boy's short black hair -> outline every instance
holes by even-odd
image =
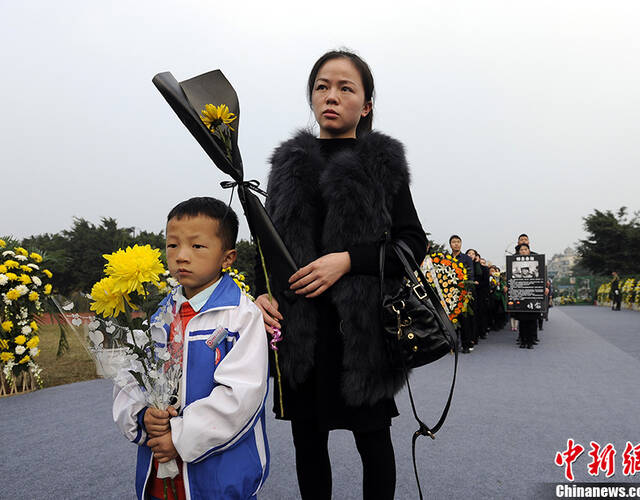
[[[178,204],[170,211],[167,217],[167,223],[173,218],[181,219],[183,217],[194,217],[200,215],[208,217],[219,222],[219,230],[218,234],[225,250],[233,249],[235,248],[239,224],[237,216],[231,207],[220,200],[210,197],[194,197]]]
[[[462,241],[461,237],[456,234],[455,234],[451,236],[450,235],[449,241],[449,245],[453,239],[460,239],[458,240]]]
[[[519,253],[520,248],[523,247],[527,247],[530,251],[530,247],[529,245],[525,243],[518,244],[515,248],[516,253]]]
[[[527,234],[525,233],[523,233],[519,235],[518,238],[518,239],[524,236],[525,237],[529,238]]]

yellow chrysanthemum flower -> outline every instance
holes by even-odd
[[[157,288],[161,291],[165,289],[167,287],[167,283],[163,281],[161,281],[156,284]]]
[[[125,294],[135,291],[142,295],[143,291],[143,283],[150,283],[157,284],[160,280],[159,275],[165,272],[164,266],[160,260],[160,249],[153,249],[148,245],[143,246],[135,245],[133,247],[129,247],[125,250],[121,249],[110,255],[103,255],[108,262],[105,266],[105,271],[107,275],[113,278],[113,289]]]
[[[22,284],[27,285],[31,283],[32,283],[31,277],[25,274],[21,274],[19,278],[19,280]]]
[[[45,295],[49,295],[51,293],[52,289],[52,285],[50,284],[46,284],[44,288],[44,293]]]
[[[124,306],[124,293],[114,290],[114,277],[108,277],[103,279],[94,285],[91,291],[91,297],[94,302],[91,304],[90,309],[106,318],[111,317],[117,317],[120,313],[125,311]]]
[[[13,327],[13,322],[9,320],[7,320],[1,323],[2,330],[9,332]]]
[[[14,359],[14,357],[13,353],[9,352],[4,352],[0,353],[0,361],[5,362],[7,362],[13,359]]]
[[[19,291],[15,289],[10,289],[6,294],[6,298],[9,300],[13,301],[17,300],[20,296],[20,292]]]
[[[1,265],[0,266],[0,274],[3,274],[7,272],[8,268],[3,264]]]
[[[39,344],[39,338],[37,335],[33,337],[27,342],[26,347],[30,349],[33,348],[37,347]]]
[[[15,250],[15,252],[26,257],[29,255],[27,250],[21,247],[16,247]]]
[[[235,130],[229,124],[234,121],[237,117],[235,114],[230,112],[228,106],[224,104],[217,106],[208,103],[202,111],[200,117],[203,122],[209,129],[214,128],[224,123],[228,125],[231,130]]]
[[[53,275],[52,272],[47,269],[44,269],[42,272],[50,279],[51,279]]]
[[[6,242],[4,240],[0,239],[0,248],[2,248],[6,247]]]
[[[6,273],[7,278],[11,281],[15,281],[18,280],[18,276],[14,273]]]
[[[30,255],[30,257],[33,261],[37,263],[41,263],[43,260],[42,256],[40,254],[33,252]]]
[[[29,293],[28,297],[31,302],[34,302],[38,300],[39,299],[39,295],[37,292],[33,291]]]
[[[14,342],[19,345],[21,345],[25,343],[26,342],[26,338],[24,334],[23,336],[22,334],[15,337]]]
[[[20,360],[18,364],[23,364],[29,362],[31,360],[30,356],[27,355]]]
[[[37,321],[31,321],[29,325],[35,333],[39,328],[37,323],[35,322]]]
[[[31,273],[34,270],[30,267],[25,265],[21,265],[20,268],[23,272]]]
[[[17,268],[21,265],[16,261],[12,260],[6,260],[4,264],[8,269]]]
[[[8,349],[9,345],[9,341],[5,339],[0,339],[0,349],[4,350]]]

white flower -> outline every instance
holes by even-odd
[[[21,333],[25,335],[29,335],[32,331],[32,329],[30,326],[26,325],[27,326],[23,326],[21,330]]]
[[[168,283],[170,287],[174,288],[178,286],[179,284],[179,283],[176,279],[172,277],[168,277],[167,279],[167,283]]]
[[[0,274],[0,286],[3,286],[7,284],[8,282],[8,277],[5,275],[4,274]]]
[[[133,330],[133,335],[135,343],[139,346],[146,344],[149,339],[148,338],[146,334],[143,330],[135,329],[137,330]]]
[[[22,255],[15,255],[15,259],[21,261],[25,261],[29,259],[26,256]]]
[[[152,379],[156,379],[160,378],[160,375],[158,371],[156,370],[150,370],[148,373],[148,377]]]
[[[15,256],[15,252],[14,252],[10,250],[7,250],[3,252],[2,255],[6,257],[7,256]]]
[[[158,354],[158,358],[163,361],[168,361],[170,358],[170,353],[167,351],[169,350],[161,350]]]
[[[39,266],[35,265],[37,264],[30,263],[26,265],[28,266],[35,270],[39,270]]]
[[[35,276],[32,277],[32,282],[37,286],[41,286],[42,284],[42,282],[39,277]]]
[[[6,305],[11,305],[12,303],[12,301],[6,297],[6,294],[2,294],[3,300]]]
[[[29,352],[31,357],[33,357],[37,356],[39,352],[39,348],[35,347],[33,348],[31,348]]]
[[[16,354],[21,355],[26,351],[26,348],[22,345],[17,345],[15,349]]]
[[[20,318],[24,319],[28,318],[28,309],[25,307],[21,307],[20,310]]]
[[[21,296],[26,295],[29,291],[27,286],[23,284],[18,286],[15,289],[19,292]]]

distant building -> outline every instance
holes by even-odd
[[[554,278],[570,277],[572,274],[571,270],[577,262],[579,257],[576,250],[569,247],[561,254],[555,254],[547,264],[547,270],[549,277]]]

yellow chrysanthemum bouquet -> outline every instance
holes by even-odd
[[[178,283],[169,276],[162,263],[160,250],[145,246],[136,245],[104,256],[107,262],[105,266],[105,277],[93,285],[90,295],[90,310],[97,314],[75,312],[73,303],[61,297],[55,297],[59,309],[96,363],[98,375],[112,379],[115,384],[127,391],[142,392],[148,406],[165,410],[170,405],[179,406],[179,383],[182,372],[182,349],[184,341],[181,322],[175,308],[175,302],[171,300],[172,288]],[[170,466],[163,465],[163,470]]]
[[[15,391],[17,378],[22,380],[23,390],[42,387],[41,370],[35,360],[40,355],[37,317],[44,312],[44,301],[52,292],[51,279],[54,275],[44,267],[43,258],[40,254],[18,247],[9,250],[4,240],[0,239],[0,364],[1,371],[0,382],[0,394]]]

